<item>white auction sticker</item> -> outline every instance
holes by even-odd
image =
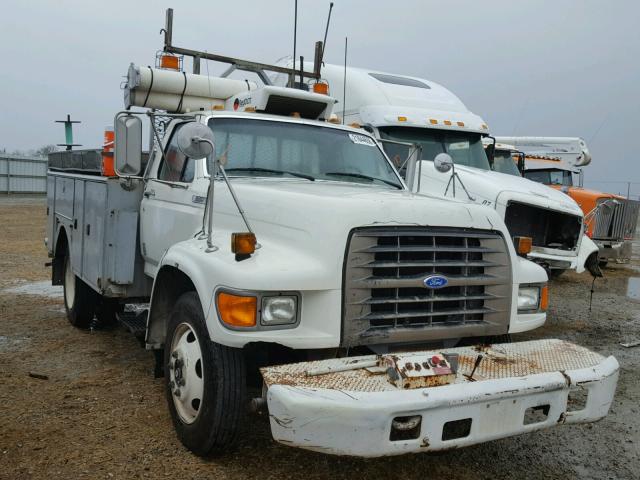
[[[375,141],[371,138],[365,135],[351,133],[348,134],[353,143],[358,144],[370,146],[376,146]]]

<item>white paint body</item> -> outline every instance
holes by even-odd
[[[374,132],[379,139],[378,127],[393,126],[445,130],[487,135],[488,127],[481,118],[468,110],[458,97],[437,83],[413,77],[400,77],[426,83],[430,88],[426,89],[384,83],[371,77],[369,73],[383,73],[370,70],[348,68],[346,98],[343,90],[344,68],[336,65],[324,65],[321,75],[330,83],[330,93],[341,102],[345,99],[345,105],[339,104],[333,110],[341,115],[344,107],[344,122],[348,124],[352,122],[373,127]],[[456,165],[455,170],[476,203],[495,209],[504,220],[507,203],[514,201],[545,209],[566,213],[584,219],[583,213],[575,201],[560,192],[527,179],[467,166]],[[584,233],[583,225],[576,248],[568,250],[535,247],[528,257],[547,264],[553,268],[560,265],[581,272],[585,270],[585,259],[598,248]],[[432,159],[424,159],[421,163],[421,174],[419,180],[419,192],[444,197],[451,173],[441,173],[434,168]],[[454,197],[460,200],[471,201],[458,182]],[[410,187],[414,191],[418,190],[418,174]],[[453,193],[450,187],[446,197],[451,198]]]
[[[193,201],[194,197],[206,197],[209,180],[203,159],[197,162],[194,181],[177,188],[156,180],[159,158],[152,157],[146,192],[154,194],[143,198],[141,208],[141,242],[146,274],[152,277],[165,265],[178,268],[189,277],[197,289],[212,341],[232,347],[241,347],[252,342],[272,342],[298,349],[339,347],[341,333],[342,283],[345,248],[350,231],[355,227],[389,225],[425,225],[499,230],[505,238],[509,238],[508,231],[497,213],[481,206],[453,200],[414,194],[407,190],[345,182],[314,181],[292,178],[232,178],[233,185],[261,246],[249,259],[237,263],[230,249],[231,233],[246,230],[225,183],[217,179],[214,191],[213,243],[219,248],[216,252],[206,253],[206,241],[197,235],[202,228],[204,205]],[[226,328],[218,318],[214,303],[215,291],[222,287],[253,291],[296,291],[301,293],[301,322],[295,329],[240,331]],[[539,266],[516,255],[511,241],[506,241],[512,262],[512,300],[509,314],[509,332],[523,332],[543,325],[546,313],[518,313],[516,302],[519,284],[539,284],[547,282],[546,273]],[[302,122],[327,128],[354,129],[320,122],[244,113],[214,112],[201,115],[203,123],[213,116],[227,116],[268,119],[281,122]]]

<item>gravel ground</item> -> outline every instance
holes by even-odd
[[[640,339],[640,250],[632,265],[607,268],[605,278],[596,282],[592,309],[589,313],[590,276],[566,274],[551,284],[551,305],[547,325],[533,332],[517,336],[515,340],[556,337],[573,341],[619,359],[621,371],[616,398],[609,416],[596,424],[565,426],[449,452],[367,460],[326,456],[278,445],[271,440],[267,420],[263,417],[250,417],[237,451],[219,459],[205,460],[195,457],[181,446],[174,434],[162,390],[162,380],[152,378],[153,358],[122,328],[90,333],[74,330],[67,322],[59,292],[48,292],[43,283],[25,288],[23,284],[46,281],[51,271],[43,266],[48,259],[43,245],[45,212],[44,200],[35,198],[0,197],[0,336],[0,479],[43,478],[253,478],[350,478],[357,477],[417,479],[435,478],[478,479],[526,478],[601,479],[640,479],[640,375],[640,347],[625,349],[618,343]],[[47,379],[32,378],[29,373],[46,375]]]

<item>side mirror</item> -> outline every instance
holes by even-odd
[[[445,153],[441,153],[435,156],[434,165],[437,171],[442,173],[446,173],[452,169],[453,165],[453,159],[449,154]]]
[[[204,124],[194,122],[190,122],[181,127],[177,134],[177,145],[180,151],[189,158],[199,158],[208,157],[207,168],[209,172],[212,172],[212,162],[209,158],[213,152],[214,148],[214,138],[212,130]]]
[[[115,171],[120,176],[134,176],[139,175],[141,169],[142,157],[142,121],[138,116],[130,115],[121,115],[116,118],[114,128],[114,135],[115,147],[114,151],[115,157]]]

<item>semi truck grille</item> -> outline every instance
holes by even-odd
[[[361,228],[353,231],[348,245],[344,271],[344,310],[342,344],[346,346],[391,343],[411,343],[462,337],[507,333],[510,315],[511,287],[511,264],[506,244],[500,233],[485,230],[405,227]],[[424,280],[433,275],[445,277],[448,284],[440,288],[428,288]]]
[[[621,241],[633,239],[637,224],[640,207],[640,202],[631,200],[606,198],[598,200],[597,211],[594,219],[595,223],[592,238],[595,240],[602,240]]]
[[[516,202],[509,202],[505,215],[505,223],[511,236],[524,236],[531,237],[533,246],[571,251],[575,249],[578,244],[582,225],[582,217],[563,213]]]

